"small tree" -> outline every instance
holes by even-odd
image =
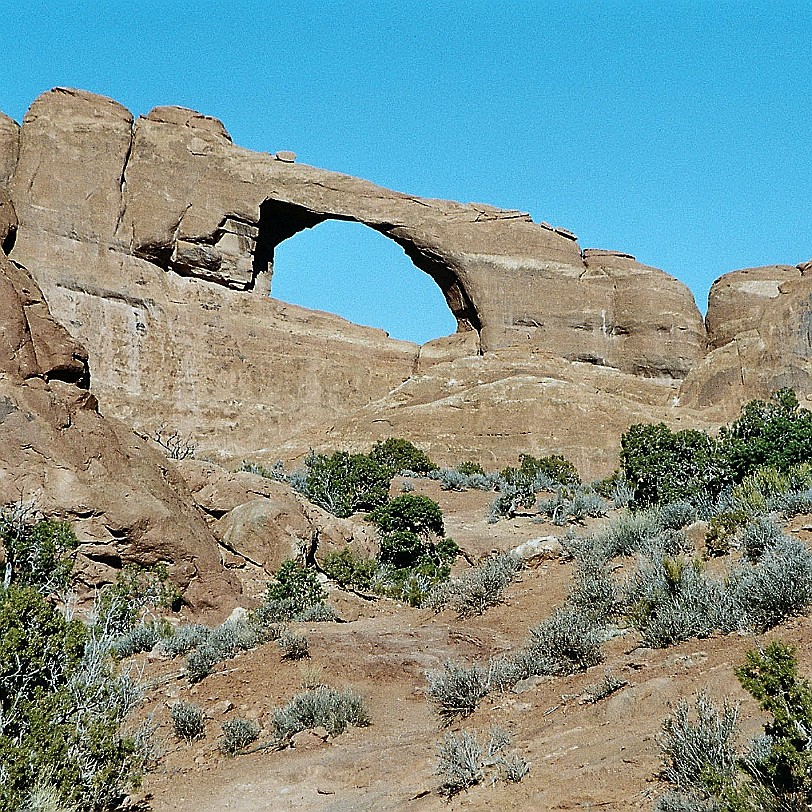
[[[305,485],[306,494],[311,501],[337,516],[346,517],[357,511],[373,509],[387,501],[392,474],[391,470],[365,455],[338,451],[328,456],[311,453],[306,459],[307,471]]]
[[[395,474],[408,470],[417,473],[428,473],[439,468],[426,454],[406,439],[400,438],[388,438],[387,440],[375,443],[369,455],[377,463],[388,468]]]
[[[405,494],[395,498],[378,508],[369,515],[371,519],[383,534],[398,532],[410,532],[427,539],[433,536],[442,537],[444,532],[444,528],[442,512],[437,502],[425,496]]]
[[[812,804],[812,684],[798,673],[797,660],[794,647],[773,640],[764,650],[752,650],[747,653],[745,664],[734,670],[743,687],[759,702],[763,710],[772,715],[772,720],[764,725],[765,733],[770,739],[769,752],[753,768],[755,778],[764,784],[770,786],[779,797],[798,804],[797,808],[809,809]]]
[[[79,544],[69,523],[44,518],[31,506],[18,503],[7,506],[0,511],[0,540],[5,550],[6,560],[3,584],[6,588],[12,583],[34,587],[44,594],[50,594],[66,588],[73,568],[73,553]]]

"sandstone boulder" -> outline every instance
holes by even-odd
[[[680,402],[696,408],[720,407],[726,420],[738,414],[740,404],[752,398],[767,398],[778,388],[792,387],[802,399],[812,396],[812,277],[801,273],[800,267],[770,266],[734,272],[723,277],[714,284],[709,304],[708,323],[715,348],[692,371],[681,386]]]

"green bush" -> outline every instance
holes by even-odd
[[[781,471],[787,471],[794,465],[812,460],[812,413],[805,409],[800,408],[796,394],[789,388],[776,391],[769,401],[752,400],[743,407],[741,416],[720,434],[737,481],[759,467],[771,466]]]
[[[772,719],[764,725],[765,734],[769,737],[769,748],[753,770],[756,780],[771,788],[779,798],[798,803],[798,808],[808,809],[812,804],[812,683],[799,675],[795,649],[778,641],[773,641],[762,651],[753,649],[747,653],[745,663],[734,670],[742,686],[758,701],[762,709],[771,715]]]
[[[468,477],[475,476],[485,476],[485,471],[479,463],[471,461],[466,461],[456,465],[456,470],[461,474]]]
[[[371,592],[380,568],[379,562],[375,558],[355,553],[351,548],[347,547],[340,551],[327,553],[323,558],[321,566],[324,573],[342,587]]]
[[[329,456],[310,453],[306,460],[305,493],[311,501],[337,516],[346,517],[357,511],[372,510],[387,501],[393,470],[365,455],[338,451]]]
[[[388,469],[394,474],[398,474],[404,471],[408,471],[420,474],[424,474],[437,469],[437,465],[432,462],[426,454],[404,438],[389,438],[373,445],[369,457],[380,465]]]
[[[540,480],[540,484],[571,486],[580,485],[580,478],[574,465],[561,455],[551,455],[538,458],[528,454],[523,454],[519,457],[520,463],[518,468],[505,468],[501,473],[501,477],[507,482],[513,484],[520,480],[531,483]]]
[[[442,512],[437,502],[425,496],[405,494],[397,497],[373,511],[370,515],[370,519],[375,523],[382,535],[398,532],[410,532],[427,539],[434,536],[443,537],[444,529]]]
[[[621,465],[623,476],[634,487],[636,505],[644,506],[684,499],[697,502],[703,498],[714,499],[729,487],[741,482],[745,486],[734,491],[734,504],[751,515],[764,511],[767,497],[791,488],[802,490],[810,487],[808,466],[805,473],[797,468],[812,458],[812,413],[800,407],[795,392],[782,388],[769,401],[753,400],[743,406],[741,415],[736,421],[720,430],[718,438],[690,429],[674,432],[663,424],[639,424],[631,427],[622,437]],[[743,483],[744,479],[761,469],[771,469],[772,473],[766,472],[757,476],[755,482]]]
[[[131,681],[113,672],[105,649],[97,645],[82,622],[67,619],[32,586],[12,585],[0,594],[0,809],[21,809],[29,796],[44,787],[67,808],[89,812],[115,808],[131,788],[137,785],[145,758],[135,736],[124,733],[121,726],[136,697]]]
[[[275,582],[271,583],[266,591],[265,602],[267,606],[277,605],[280,609],[279,616],[274,620],[283,620],[292,619],[316,605],[323,603],[327,595],[318,580],[316,572],[313,568],[305,566],[294,560],[286,560],[281,565],[275,576]]]
[[[33,586],[46,595],[67,588],[73,566],[73,554],[79,544],[69,522],[44,519],[31,507],[18,503],[5,506],[0,513],[0,541],[5,550],[6,563],[3,585],[7,587],[13,582],[22,586]]]
[[[634,424],[621,437],[621,465],[624,478],[634,489],[634,501],[640,507],[681,500],[689,500],[702,494],[717,495],[733,481],[733,472],[722,444],[717,440],[700,431],[689,429],[673,432],[664,424]]]

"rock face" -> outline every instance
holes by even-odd
[[[754,397],[766,398],[779,387],[791,387],[802,395],[812,396],[812,281],[807,264],[796,266],[770,266],[736,271],[725,275],[715,282],[710,293],[707,321],[712,351],[691,372],[682,385],[681,402],[699,408],[720,404],[726,407],[726,417],[736,413],[739,403]]]
[[[95,386],[104,410],[148,431],[163,423],[194,434],[206,452],[239,454],[271,445],[376,401],[408,379],[421,357],[417,346],[388,339],[385,334],[269,299],[275,247],[283,240],[329,218],[363,223],[393,240],[441,287],[462,333],[474,338],[445,345],[445,358],[508,346],[541,347],[568,359],[616,368],[631,375],[682,378],[704,353],[704,326],[688,290],[673,278],[614,252],[581,252],[573,234],[531,221],[528,215],[481,205],[422,199],[384,189],[364,181],[235,147],[221,122],[182,108],[161,107],[134,122],[129,112],[111,100],[80,91],[58,89],[40,96],[24,118],[11,190],[20,223],[13,256],[33,270],[57,318],[87,347]]]
[[[96,398],[88,391],[87,354],[51,317],[39,288],[26,271],[0,253],[0,418],[3,442],[0,446],[0,503],[32,500],[47,515],[72,520],[80,541],[78,575],[89,588],[111,580],[124,562],[148,565],[161,561],[170,563],[171,578],[186,591],[186,599],[197,610],[226,608],[238,592],[235,580],[223,572],[217,543],[191,502],[181,479],[170,470],[166,460],[123,425],[98,414]]]

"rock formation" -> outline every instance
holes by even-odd
[[[722,276],[711,288],[707,318],[710,352],[690,373],[682,387],[682,402],[700,408],[723,403],[728,417],[736,413],[741,402],[754,397],[767,397],[778,388],[789,387],[806,396],[812,395],[812,278],[808,264],[795,266],[769,266],[735,271]]]
[[[220,122],[181,108],[158,108],[133,123],[131,113],[111,100],[78,91],[58,89],[40,96],[26,115],[19,137],[19,153],[10,187],[20,224],[13,255],[36,275],[57,318],[87,346],[95,384],[104,409],[145,430],[164,423],[195,435],[203,448],[237,455],[269,446],[371,404],[408,379],[418,363],[513,346],[542,349],[567,359],[614,368],[633,375],[681,379],[704,353],[704,326],[689,291],[675,279],[615,252],[583,252],[570,232],[534,222],[521,212],[418,198],[383,189],[367,182],[235,147]],[[395,241],[442,289],[459,325],[459,335],[425,348],[387,338],[386,334],[269,299],[274,249],[283,240],[326,219],[360,221]],[[8,127],[7,144],[18,143],[15,127]],[[10,145],[2,150],[14,164]]]
[[[50,315],[39,288],[24,269],[0,254],[0,420],[3,441],[0,445],[0,504],[30,500],[47,515],[71,520],[79,536],[78,578],[90,588],[113,579],[117,568],[128,562],[150,565],[160,561],[169,563],[172,580],[185,589],[186,600],[197,610],[226,608],[238,592],[235,580],[223,572],[217,542],[193,505],[183,482],[160,453],[152,449],[118,421],[99,415],[96,398],[90,393],[86,353]]]
[[[100,408],[148,434],[162,424],[194,437],[204,455],[227,460],[260,453],[295,456],[310,445],[351,444],[397,432],[425,440],[442,462],[464,453],[500,464],[527,450],[568,453],[592,474],[612,468],[619,433],[631,423],[653,416],[700,426],[720,419],[743,400],[787,382],[809,392],[804,326],[808,311],[807,279],[793,268],[758,269],[726,276],[713,287],[707,329],[685,285],[619,251],[581,250],[574,235],[514,211],[416,197],[380,188],[366,181],[296,163],[294,155],[255,153],[234,145],[221,122],[190,110],[163,106],[136,120],[118,103],[86,92],[59,88],[37,98],[20,127],[0,117],[0,212],[9,211],[0,238],[16,260],[32,270],[58,320],[85,346]],[[328,315],[271,299],[274,251],[282,241],[327,219],[359,221],[394,241],[438,284],[458,322],[458,334],[419,347]],[[596,433],[604,452],[593,454]]]

